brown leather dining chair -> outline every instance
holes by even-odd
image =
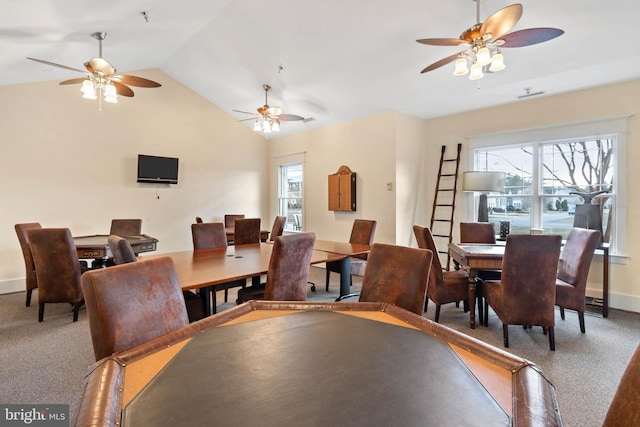
[[[130,242],[126,239],[122,237],[115,235],[109,235],[108,240],[108,244],[113,256],[113,261],[115,265],[118,265],[136,261],[137,259],[136,255],[131,246]]]
[[[224,224],[221,222],[213,222],[209,223],[196,223],[191,225],[192,237],[194,251],[209,249],[223,248],[228,245]],[[216,292],[220,290],[224,290],[224,302],[228,302],[228,289],[235,287],[246,287],[246,279],[236,281],[213,286],[211,290],[212,302],[214,308],[213,312],[216,312],[217,303]]]
[[[26,274],[25,278],[26,284],[26,307],[30,306],[32,294],[33,290],[38,287],[36,272],[28,237],[27,230],[32,229],[38,229],[42,228],[40,223],[21,223],[14,226],[22,251],[25,264],[25,268]]]
[[[561,318],[565,319],[565,308],[577,311],[581,333],[585,333],[585,326],[584,313],[586,309],[586,287],[589,270],[596,249],[600,242],[601,236],[600,231],[580,228],[572,228],[562,249],[558,264],[555,304],[559,306]]]
[[[211,249],[225,247],[227,246],[227,240],[224,225],[222,222],[212,222],[210,223],[196,223],[191,225],[192,238],[194,250]]]
[[[371,248],[363,278],[359,299],[360,302],[386,302],[400,307],[419,315],[423,315],[433,255],[431,250],[376,243]]]
[[[487,222],[460,222],[460,243],[496,244],[496,237],[493,223]],[[482,280],[500,280],[501,274],[499,270],[482,270],[478,272],[478,278]],[[478,285],[477,291],[481,300],[482,290],[482,285],[481,281]]]
[[[460,222],[460,243],[473,243],[496,244],[496,239],[494,225],[489,222]]]
[[[640,425],[640,344],[635,350],[623,374],[607,412],[602,426],[607,427],[630,426],[636,426]]]
[[[261,218],[239,218],[235,220],[234,233],[234,237],[233,241],[234,245],[238,245],[258,243],[260,242],[260,234]]]
[[[262,299],[273,301],[306,301],[310,263],[316,236],[315,233],[301,233],[277,237],[274,241],[265,284],[251,286],[238,291],[238,304],[251,300]]]
[[[431,272],[429,278],[429,284],[427,290],[427,298],[424,305],[424,312],[427,312],[428,302],[429,298],[435,303],[436,307],[434,321],[439,323],[440,310],[442,304],[452,303],[462,301],[468,302],[468,297],[469,277],[466,271],[459,270],[447,271],[443,271],[437,248],[431,232],[429,228],[417,225],[413,225],[413,230],[419,248],[431,250],[433,254],[431,265]]]
[[[508,235],[502,265],[502,276],[500,281],[485,281],[483,285],[484,289],[484,322],[488,326],[488,306],[491,306],[503,324],[503,338],[505,347],[509,348],[508,325],[542,326],[544,331],[548,332],[550,349],[555,350],[554,326],[555,322],[555,285],[562,238],[558,235]]]
[[[287,220],[287,216],[276,216],[272,228],[269,239],[270,241],[274,241],[276,237],[280,236],[283,234],[285,225]]]
[[[96,361],[178,329],[189,323],[186,307],[172,259],[168,257],[160,257],[87,272],[82,277],[82,287],[85,297],[94,352]]]
[[[137,236],[142,234],[141,230],[142,226],[142,219],[112,219],[109,235],[128,236]]]
[[[349,242],[355,244],[362,244],[371,246],[374,238],[377,222],[378,221],[372,220],[356,219],[353,224]],[[362,255],[355,255],[350,257],[351,271],[351,275],[363,276],[365,269],[368,256],[366,253]],[[330,274],[331,272],[340,273],[340,262],[326,262],[326,291],[329,291]]]
[[[42,323],[44,316],[45,303],[69,303],[73,305],[73,321],[76,322],[78,318],[78,312],[84,301],[80,284],[81,268],[76,249],[70,230],[66,228],[34,228],[27,231],[36,272],[38,285],[38,300],[39,306],[38,321]]]
[[[203,219],[201,217],[197,216],[195,218],[196,223],[203,223]]]

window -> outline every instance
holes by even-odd
[[[603,240],[611,244],[611,253],[621,253],[625,245],[623,229],[625,224],[624,197],[625,179],[623,161],[624,157],[624,132],[598,133],[594,136],[557,139],[547,138],[554,133],[552,128],[541,132],[526,132],[516,137],[512,134],[495,136],[493,147],[489,136],[472,139],[471,170],[502,171],[506,173],[505,192],[488,194],[489,221],[494,223],[498,231],[500,221],[510,221],[512,234],[529,234],[532,229],[541,229],[544,234],[559,234],[566,238],[574,223],[576,206],[584,202],[583,198],[573,193],[591,193],[606,191],[603,195],[593,198],[592,203],[598,206],[602,220]],[[577,134],[581,131],[576,127],[573,131]],[[520,137],[527,142],[517,142]],[[586,217],[580,215],[579,221]]]
[[[278,194],[279,215],[288,217],[285,226],[285,230],[290,231],[302,231],[304,223],[303,218],[303,163],[296,163],[292,164],[279,165]]]

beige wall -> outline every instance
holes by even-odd
[[[395,165],[396,135],[395,113],[386,113],[380,115],[314,130],[293,136],[273,140],[269,142],[272,177],[276,177],[275,171],[280,156],[291,153],[304,152],[306,160],[305,167],[305,229],[316,233],[318,239],[333,240],[348,240],[354,218],[374,219],[378,222],[375,237],[375,242],[395,243],[396,217],[395,190],[387,191],[387,182],[395,182],[396,169]],[[357,174],[357,210],[353,212],[328,211],[328,175],[335,173],[344,164]],[[277,194],[275,185],[271,185],[270,199],[275,200]],[[270,212],[273,217],[277,212],[277,206],[272,203]]]
[[[159,239],[158,253],[191,249],[190,225],[197,214],[207,220],[221,220],[224,213],[242,213],[267,219],[267,142],[232,117],[158,70],[146,70],[135,74],[163,83],[163,87],[156,89],[135,89],[135,98],[122,100],[116,105],[105,105],[100,113],[97,102],[82,99],[78,86],[60,86],[55,82],[0,87],[0,136],[1,140],[0,177],[2,188],[2,207],[0,216],[0,293],[24,289],[24,264],[13,227],[15,223],[36,221],[47,227],[69,227],[73,235],[108,234],[111,218],[143,218],[143,232]],[[136,163],[138,153],[180,158],[179,185],[136,184]]]

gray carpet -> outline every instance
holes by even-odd
[[[633,351],[640,340],[640,314],[611,310],[607,320],[598,315],[586,315],[586,334],[580,334],[576,313],[568,311],[564,322],[557,314],[556,331],[556,352],[549,351],[548,340],[539,327],[526,331],[518,326],[510,327],[510,351],[539,365],[548,373],[556,387],[562,417],[566,426],[597,426],[601,425],[620,378]],[[37,292],[30,308],[24,306],[25,293],[0,295],[0,332],[2,377],[0,383],[0,403],[69,404],[73,415],[82,392],[84,377],[94,359],[86,312],[83,306],[77,323],[72,322],[71,307],[67,304],[47,304],[43,323],[37,323]],[[440,323],[502,348],[502,324],[491,312],[489,328],[483,326],[471,331],[468,326],[468,315],[451,304],[442,307]],[[333,273],[329,293],[324,290],[325,269],[311,267],[310,279],[317,284],[317,292],[307,294],[310,301],[332,301],[338,294],[338,275]],[[359,278],[354,278],[353,291],[358,291],[360,283]],[[433,319],[434,307],[431,303],[426,317]],[[223,310],[236,305],[230,302],[217,308]],[[235,292],[230,290],[229,302],[235,300]],[[222,293],[218,293],[218,301],[222,301]]]

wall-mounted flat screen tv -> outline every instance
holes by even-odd
[[[138,157],[137,182],[142,183],[159,183],[178,184],[178,167],[179,159],[175,158],[155,156],[139,154]]]

